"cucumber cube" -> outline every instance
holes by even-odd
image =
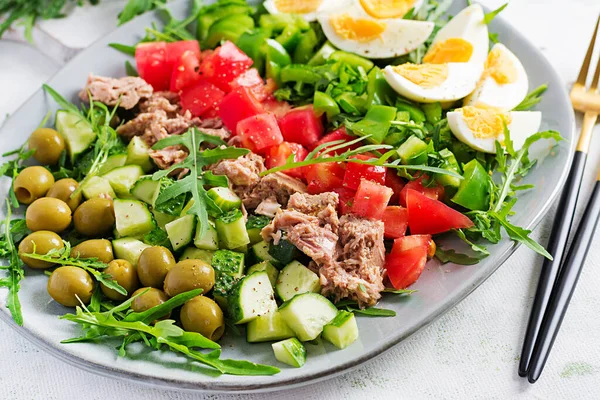
[[[221,247],[229,249],[235,249],[250,243],[250,240],[247,233],[243,216],[240,210],[236,209],[225,214],[218,218],[215,223],[218,236]]]
[[[198,249],[195,247],[187,247],[184,251],[179,260],[198,259],[204,261],[209,264],[213,263],[212,262],[214,252],[213,251]]]
[[[82,188],[83,195],[87,199],[95,198],[101,195],[107,195],[114,199],[116,195],[113,189],[108,180],[102,177],[98,176],[92,176],[85,182]]]
[[[285,322],[279,312],[275,312],[270,314],[260,316],[249,322],[246,327],[247,341],[251,343],[280,340],[294,337],[294,333]]]
[[[127,154],[114,154],[109,156],[108,156],[106,160],[102,165],[98,172],[101,176],[117,168],[125,166],[126,164]]]
[[[130,191],[136,182],[143,174],[143,170],[138,165],[129,165],[114,169],[102,176],[107,179],[118,196],[122,196],[125,197],[130,195]]]
[[[190,214],[184,216],[166,224],[165,227],[168,237],[174,250],[178,250],[188,245],[192,240],[194,232],[196,226],[195,215]]]
[[[220,209],[225,212],[242,207],[241,206],[241,200],[232,190],[227,187],[214,187],[207,191],[207,196],[211,198]]]
[[[297,295],[282,305],[279,310],[288,326],[293,330],[299,340],[304,341],[314,340],[323,331],[323,327],[333,320],[337,316],[338,310],[328,299],[319,294],[311,292]]]
[[[154,216],[156,222],[159,228],[164,229],[167,224],[177,219],[179,217],[172,215],[166,214],[156,210],[157,209],[153,209],[152,212]]]
[[[141,236],[153,230],[155,226],[152,216],[146,204],[137,200],[115,199],[113,203],[115,216],[116,230],[120,237],[135,236]]]
[[[251,247],[251,253],[257,262],[265,261],[269,261],[275,265],[279,265],[278,261],[269,253],[270,244],[264,241],[262,241],[255,244]]]
[[[267,272],[259,271],[245,277],[237,282],[233,287],[227,302],[229,315],[235,324],[241,324],[246,323],[260,316],[272,313],[277,310],[277,305]]]
[[[62,135],[65,140],[69,156],[72,162],[82,153],[88,149],[96,139],[96,133],[89,122],[80,115],[64,110],[59,110],[56,114],[55,122],[56,130]]]
[[[277,360],[288,365],[299,368],[305,364],[306,360],[306,350],[303,344],[295,338],[291,338],[272,344],[274,354]]]
[[[210,250],[219,250],[218,241],[218,237],[216,229],[214,223],[211,221],[209,221],[206,232],[203,237],[199,236],[201,228],[201,223],[202,222],[198,221],[196,232],[194,240],[194,244],[197,248],[201,249]]]
[[[310,292],[319,293],[321,289],[319,276],[297,261],[293,261],[281,270],[275,288],[277,295],[284,301],[290,300],[290,299],[299,294]]]
[[[322,338],[339,348],[342,349],[353,343],[358,338],[359,334],[358,328],[354,314],[352,312],[344,311],[339,311],[337,316],[328,324],[323,329]]]
[[[153,180],[151,176],[144,176],[137,180],[131,189],[131,194],[138,199],[150,205],[153,205],[153,202],[161,181]]]
[[[412,135],[396,150],[403,164],[405,165],[426,164],[428,155],[428,145],[423,141],[416,136]]]
[[[152,247],[146,244],[139,240],[132,238],[120,238],[112,241],[113,250],[115,255],[115,258],[119,259],[123,259],[129,261],[133,266],[137,266],[139,258],[142,252],[147,248]]]
[[[134,136],[131,140],[127,147],[126,163],[129,165],[138,165],[142,168],[144,172],[150,172],[153,168],[153,164],[149,155],[149,147],[140,136]]]
[[[272,286],[275,287],[279,275],[279,271],[270,261],[263,261],[252,266],[247,270],[247,274],[249,275],[255,272],[260,271],[265,271],[268,275]]]

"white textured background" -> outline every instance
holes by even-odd
[[[600,256],[599,252],[600,240],[596,239],[568,313],[542,378],[533,386],[517,376],[518,358],[524,330],[537,280],[541,259],[523,246],[485,283],[458,306],[430,326],[383,355],[356,370],[331,380],[290,391],[243,396],[249,399],[295,399],[464,398],[500,399],[515,398],[558,399],[568,398],[585,399],[600,399]],[[77,369],[55,359],[27,342],[6,325],[0,323],[0,399],[126,399],[130,400],[167,399],[187,400],[205,398],[199,395],[165,391],[100,377]],[[600,8],[599,0],[513,0],[502,16],[538,46],[559,72],[566,85],[570,85],[576,76]],[[58,68],[57,64],[38,54],[31,47],[0,40],[0,120],[14,110]],[[55,37],[73,46],[84,46],[114,27],[115,17],[123,1],[102,0],[100,7],[78,10],[65,20],[46,22],[43,27]],[[599,163],[600,138],[595,137],[581,198],[587,201]],[[535,238],[545,244],[550,230],[553,213],[550,213],[534,233]],[[484,0],[483,5],[496,9],[504,0]],[[241,398],[237,396],[206,395],[213,400]]]

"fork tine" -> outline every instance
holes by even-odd
[[[594,91],[598,88],[598,84],[600,79],[600,58],[599,56],[598,64],[596,68],[590,90]],[[600,16],[598,22],[597,26],[600,25]]]
[[[594,51],[595,43],[599,28],[600,24],[600,16],[599,16],[588,50],[579,74],[577,79],[577,83],[581,85],[585,86],[591,60]],[[596,85],[598,83],[596,80]]]

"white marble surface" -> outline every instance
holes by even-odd
[[[493,399],[522,398],[551,399],[568,398],[587,399],[600,398],[600,298],[597,293],[600,280],[600,240],[596,239],[544,374],[538,383],[531,385],[517,376],[518,357],[524,331],[542,259],[522,246],[493,276],[462,303],[430,326],[383,355],[356,370],[337,378],[291,391],[244,396],[251,399],[285,399],[439,398],[470,398]],[[204,396],[166,391],[105,378],[81,371],[53,358],[26,341],[7,326],[0,323],[0,398],[5,399],[145,399],[198,399]],[[513,0],[502,16],[535,43],[555,66],[566,85],[570,85],[577,74],[600,8],[598,0]],[[39,57],[30,47],[0,40],[0,119],[17,108],[57,67],[56,62]],[[113,27],[121,0],[103,0],[100,7],[78,10],[67,19],[43,23],[42,29],[73,46],[84,47]],[[587,200],[599,163],[600,138],[595,138],[581,197]],[[552,218],[551,212],[535,231],[534,237],[543,243],[547,241]],[[483,5],[495,8],[504,0],[484,0]],[[206,395],[211,399],[237,398],[241,396]]]

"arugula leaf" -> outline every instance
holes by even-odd
[[[23,326],[23,318],[21,310],[21,304],[18,296],[18,292],[20,288],[20,282],[24,277],[23,263],[20,258],[18,252],[15,242],[17,235],[22,235],[22,223],[11,221],[12,215],[11,201],[6,198],[6,204],[7,208],[6,217],[4,221],[4,234],[1,240],[2,246],[1,246],[8,257],[9,264],[7,269],[8,273],[8,277],[0,279],[0,287],[4,287],[8,288],[8,293],[6,306],[10,310],[13,320],[19,325]]]
[[[479,253],[474,256],[472,256],[465,254],[459,253],[452,249],[445,250],[439,246],[437,246],[435,255],[440,261],[443,264],[449,263],[449,262],[461,265],[473,265],[478,263],[488,255],[483,253]]]
[[[125,61],[125,66],[126,74],[129,76],[134,77],[138,77],[139,75],[139,74],[136,68],[132,65],[130,61],[126,60],[128,61]]]
[[[348,299],[339,301],[335,304],[338,309],[373,317],[391,317],[396,316],[396,312],[392,310],[374,307],[360,308],[357,302],[353,300]]]
[[[486,24],[490,24],[493,19],[508,6],[508,3],[506,3],[495,10],[494,10],[484,15],[484,23]]]
[[[14,179],[18,174],[21,169],[21,163],[29,158],[34,154],[35,150],[27,150],[27,142],[18,149],[2,154],[2,157],[5,157],[13,155],[18,155],[15,159],[4,162],[0,167],[0,176],[5,175],[9,177],[14,181]],[[15,208],[19,207],[19,203],[16,197],[15,193],[13,189],[13,182],[11,181],[10,187],[8,191],[8,195],[11,205]]]
[[[166,3],[166,0],[129,0],[121,12],[118,16],[118,24],[119,26],[131,20],[137,16],[154,9],[158,5]]]
[[[383,293],[387,293],[403,295],[409,295],[418,292],[418,290],[414,289],[399,289],[387,288],[383,290]]]
[[[108,46],[127,55],[134,56],[136,51],[136,47],[118,43],[109,43]]]
[[[533,90],[525,97],[521,103],[514,108],[514,111],[526,111],[531,109],[541,101],[543,93],[547,90],[548,87],[546,83]]]

